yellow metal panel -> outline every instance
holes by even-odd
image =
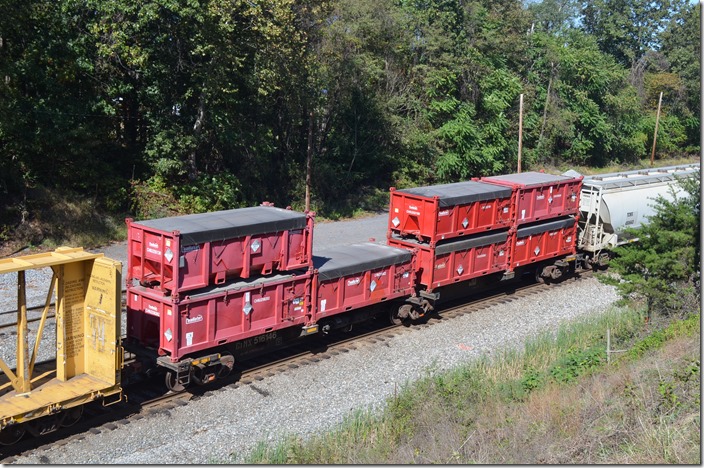
[[[34,390],[28,395],[20,395],[14,392],[4,395],[0,399],[0,429],[10,421],[21,422],[47,415],[56,410],[65,409],[92,401],[99,397],[108,396],[120,392],[120,388],[112,387],[106,382],[89,375],[84,374],[73,378],[69,382],[64,382],[54,379]]]
[[[92,253],[86,252],[81,248],[58,247],[55,251],[30,255],[26,256],[0,259],[0,274],[7,273],[36,268],[47,267],[63,264],[75,261],[96,259],[105,255],[101,253]]]
[[[121,354],[118,350],[121,314],[121,263],[107,258],[95,259],[90,276],[85,298],[85,372],[104,381],[114,384],[119,383],[119,373],[115,370],[121,368]]]
[[[64,264],[58,266],[59,286],[57,290],[56,325],[57,335],[56,339],[57,351],[57,379],[64,381],[82,373],[84,369],[84,301],[87,283],[87,274],[86,270],[89,265],[80,261]]]

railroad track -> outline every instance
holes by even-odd
[[[469,302],[455,301],[444,306],[437,315],[433,315],[423,322],[405,325],[379,325],[377,321],[372,321],[357,328],[343,337],[338,334],[313,340],[309,343],[293,346],[270,355],[239,362],[237,371],[223,379],[207,385],[190,387],[180,393],[167,393],[160,378],[154,378],[151,383],[145,382],[138,386],[125,388],[126,402],[105,408],[97,405],[87,407],[82,421],[69,428],[63,428],[40,439],[27,438],[10,447],[0,447],[0,463],[12,463],[18,455],[31,451],[40,451],[85,438],[86,433],[98,433],[112,430],[160,412],[168,412],[195,399],[204,398],[242,386],[255,384],[269,378],[306,365],[311,365],[343,353],[353,352],[358,348],[382,342],[497,305],[510,302],[591,277],[591,271],[584,271],[559,283],[547,285],[538,283],[524,284],[485,293]]]

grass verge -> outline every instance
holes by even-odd
[[[381,415],[360,410],[334,430],[305,440],[292,436],[275,445],[261,444],[244,460],[231,459],[227,462],[324,464],[493,463],[638,463],[647,464],[676,463],[699,464],[701,459],[700,442],[700,318],[698,313],[683,320],[671,320],[658,326],[645,323],[643,313],[629,309],[615,309],[599,317],[564,325],[554,334],[546,333],[528,342],[522,351],[507,351],[496,358],[476,361],[447,373],[432,375],[409,386],[389,401]],[[611,329],[612,349],[629,350],[607,365],[606,355],[606,329]]]

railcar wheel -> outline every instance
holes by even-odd
[[[0,445],[12,445],[16,443],[24,436],[25,432],[25,428],[19,425],[12,425],[0,431]]]
[[[535,272],[535,279],[537,283],[544,284],[546,283],[546,279],[543,275],[543,269],[542,267],[538,267]]]
[[[216,375],[219,380],[228,376],[232,370],[234,366],[234,357],[230,354],[225,354],[220,357],[220,361],[221,363]]]
[[[61,422],[61,427],[69,427],[77,423],[81,418],[83,414],[84,408],[83,406],[78,406],[69,409],[66,411],[64,416]]]
[[[171,371],[167,371],[165,375],[165,384],[167,388],[171,391],[175,393],[179,393],[184,391],[185,387],[183,384],[179,383],[177,377],[175,373]]]
[[[411,314],[413,310],[413,306],[410,304],[404,304],[400,306],[396,305],[392,305],[390,309],[390,313],[389,317],[392,325],[401,325],[408,321]]]
[[[390,321],[392,325],[401,325],[404,321],[399,317],[397,309],[396,311],[394,307],[390,312]]]
[[[204,385],[208,383],[213,380],[214,380],[215,376],[213,373],[208,373],[209,368],[203,368],[196,366],[193,370],[192,377],[196,384],[200,385]]]

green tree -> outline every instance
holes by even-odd
[[[653,129],[654,101],[662,89],[666,91],[657,152],[666,156],[695,151],[698,146],[699,73],[696,8],[683,0],[640,3],[629,0],[598,0],[589,4],[568,0],[545,0],[524,5],[520,0],[154,0],[136,3],[128,0],[0,0],[0,189],[5,226],[30,216],[31,187],[61,187],[89,197],[113,212],[130,209],[145,217],[251,205],[266,200],[303,207],[307,154],[313,155],[313,207],[324,214],[350,212],[392,185],[399,187],[452,181],[514,170],[517,156],[519,94],[524,94],[524,168],[539,164],[603,164],[634,161],[646,155]]]
[[[315,17],[319,24],[315,29],[309,28],[308,38],[307,73],[303,103],[305,115],[313,114],[311,127],[304,126],[310,133],[313,155],[313,206],[318,211],[322,210],[332,214],[351,211],[360,201],[360,195],[377,187],[389,185],[395,145],[395,130],[387,110],[389,96],[387,74],[391,74],[396,63],[394,37],[404,34],[399,18],[395,16],[393,3],[387,0],[365,1],[340,1],[320,10]],[[303,190],[292,196],[300,200]]]
[[[583,3],[582,10],[582,22],[584,30],[595,37],[602,51],[611,55],[623,65],[630,68],[649,50],[657,50],[659,46],[659,36],[679,6],[687,2],[684,0],[664,0],[652,1],[630,0],[593,0]]]
[[[532,30],[547,32],[553,34],[560,35],[569,30],[575,27],[579,13],[580,4],[578,0],[542,0],[544,1],[530,3],[527,8],[533,14]]]
[[[253,3],[234,0],[155,0],[138,4],[122,0],[94,0],[88,4],[76,4],[86,40],[96,42],[92,65],[105,82],[105,106],[113,113],[125,116],[124,127],[145,166],[136,174],[146,185],[135,193],[139,195],[165,190],[168,199],[176,202],[178,211],[200,211],[257,203],[265,200],[286,203],[291,182],[289,170],[291,154],[299,149],[282,144],[282,127],[273,122],[298,121],[288,102],[288,95],[301,81],[297,64],[303,62],[304,36],[296,25],[297,11],[292,0],[274,0]],[[159,197],[136,202],[150,203]]]
[[[615,285],[622,296],[646,299],[649,312],[669,314],[674,313],[688,314],[699,305],[701,267],[699,263],[700,255],[700,183],[697,177],[680,181],[682,189],[678,195],[674,188],[669,197],[658,197],[655,201],[655,214],[646,225],[631,232],[639,238],[639,242],[622,246],[615,249],[616,258],[611,262],[610,269],[619,276],[602,275],[600,277],[604,282]]]
[[[434,181],[450,182],[476,176],[494,174],[513,166],[517,149],[518,97],[522,89],[520,73],[525,61],[523,51],[527,44],[525,33],[530,27],[529,18],[519,2],[509,0],[498,2],[459,2],[455,1],[421,2],[405,2],[404,7],[412,21],[414,34],[411,50],[413,59],[409,70],[418,107],[414,107],[412,117],[416,123],[411,146],[421,146],[424,158],[431,170],[426,183]]]
[[[533,118],[528,120],[525,140],[529,159],[541,162],[558,163],[562,161],[579,164],[604,165],[613,160],[632,161],[644,156],[646,135],[642,132],[640,104],[634,89],[627,81],[627,71],[610,56],[599,50],[595,38],[579,30],[572,29],[559,36],[539,32],[533,33],[530,51],[533,65],[527,79],[536,88],[536,98],[532,102]]]
[[[25,203],[28,190],[37,184],[79,190],[99,199],[108,198],[115,188],[105,174],[119,173],[123,170],[112,135],[114,128],[111,118],[103,113],[99,107],[99,94],[93,77],[85,73],[83,50],[76,45],[80,32],[71,28],[73,18],[65,13],[62,3],[34,0],[26,2],[14,2],[4,1],[0,4],[3,12],[0,22],[0,134],[0,189],[8,195],[6,199],[11,203],[19,198]]]
[[[701,7],[695,4],[687,3],[678,9],[661,36],[662,47],[661,52],[669,63],[669,71],[675,75],[679,85],[669,101],[673,111],[680,119],[686,131],[687,138],[685,151],[697,152],[700,146],[700,118],[700,77],[701,45],[698,39],[699,31]]]

